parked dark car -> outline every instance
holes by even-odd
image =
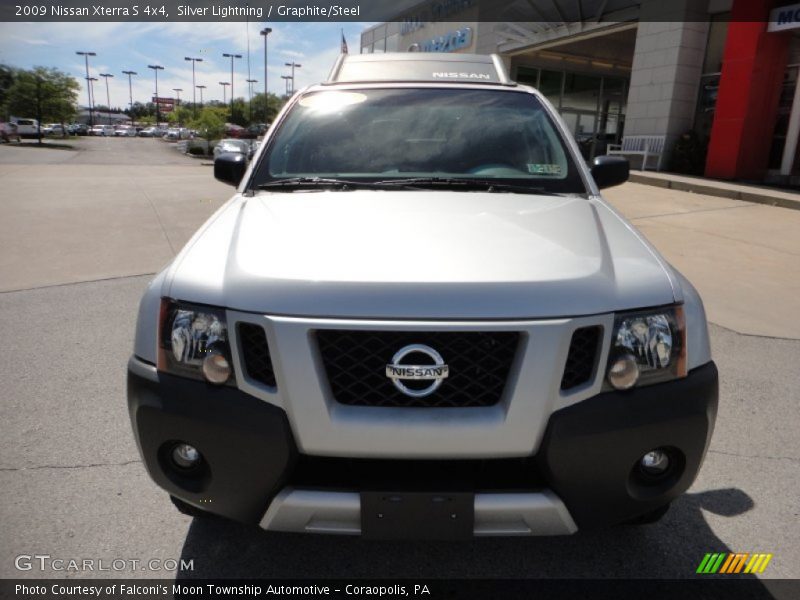
[[[89,132],[89,128],[88,125],[80,123],[73,123],[67,126],[67,132],[72,135],[86,136]]]

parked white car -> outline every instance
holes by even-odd
[[[114,135],[117,137],[135,137],[137,132],[135,128],[131,126],[124,125],[122,126],[118,126],[115,128]]]
[[[164,140],[169,141],[176,141],[190,138],[190,131],[186,128],[169,128],[166,133],[163,137]]]
[[[115,132],[114,127],[110,125],[95,125],[90,129],[89,134],[93,136],[114,136]]]
[[[18,135],[24,137],[37,136],[39,131],[38,119],[26,118],[22,118],[11,116],[9,122],[16,125]]]
[[[57,123],[52,123],[42,127],[42,131],[43,135],[58,136],[64,136],[65,129],[61,124]]]
[[[200,516],[213,513],[272,530],[398,538],[468,539],[474,536],[558,535],[624,522],[655,522],[694,481],[706,453],[716,418],[718,378],[711,356],[704,306],[695,288],[601,195],[601,189],[626,182],[630,170],[626,158],[600,156],[588,167],[563,120],[540,91],[510,81],[499,56],[407,53],[341,55],[326,84],[308,87],[290,99],[251,162],[238,152],[217,155],[214,176],[238,189],[149,286],[142,299],[128,375],[129,412],[138,447],[149,474],[182,511]]]

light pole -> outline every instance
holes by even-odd
[[[85,60],[86,70],[87,90],[87,94],[89,99],[89,107],[90,127],[93,127],[93,109],[92,102],[91,85],[89,81],[89,69],[88,56],[96,56],[96,52],[80,51],[76,51],[76,54],[79,55],[84,56]]]
[[[290,63],[285,63],[285,66],[290,66],[292,70],[291,73],[291,91],[293,95],[295,88],[295,68],[300,68],[303,66],[293,61]]]
[[[203,58],[185,57],[185,61],[192,61],[192,71],[193,93],[193,107],[196,113],[196,87],[200,87],[195,85],[195,64],[198,62],[203,62]],[[202,99],[201,102],[202,105]]]
[[[148,68],[153,69],[155,77],[155,89],[156,111],[156,127],[159,127],[160,121],[160,107],[158,91],[158,70],[164,70],[164,67],[159,65],[148,65]]]
[[[255,79],[247,79],[248,86],[249,100],[249,108],[248,112],[249,116],[249,120],[252,124],[252,100],[253,84],[259,82]]]
[[[281,78],[285,80],[285,96],[289,97],[289,81],[292,77],[288,75],[282,75]]]
[[[223,57],[230,58],[231,60],[231,79],[230,83],[231,89],[231,97],[230,101],[231,111],[231,119],[233,119],[233,111],[234,89],[234,59],[241,59],[242,55],[239,54],[223,53]]]
[[[125,70],[121,72],[128,76],[129,82],[129,98],[130,114],[133,125],[135,126],[135,119],[133,119],[132,106],[133,103],[132,98],[132,75],[138,75],[138,73],[133,71]]]
[[[180,92],[184,91],[183,90],[182,88],[173,88],[172,90],[176,92],[177,98],[175,105],[174,105],[176,110],[179,108],[180,104]],[[179,119],[178,121],[178,126],[181,127],[182,125],[181,121]],[[175,113],[179,116],[180,116],[180,113]]]
[[[268,72],[267,74],[268,66],[268,55],[267,46],[268,36],[273,30],[268,27],[260,31],[260,33],[264,38],[264,89],[265,103],[264,122],[266,125],[269,121],[268,117],[269,113],[268,108]]]
[[[229,82],[219,82],[220,85],[223,86],[223,104],[227,104],[227,98],[226,94],[227,88],[230,84]]]
[[[196,88],[200,90],[200,106],[202,110],[203,104],[203,91],[208,86],[202,85],[197,85]]]
[[[93,86],[95,81],[98,81],[98,78],[93,77],[89,77],[88,76],[87,81],[90,86],[90,102],[93,106],[95,101],[94,98],[94,88]]]
[[[100,73],[99,75],[105,79],[105,83],[107,91],[107,121],[108,119],[110,124],[111,105],[110,100],[109,84],[108,82],[109,78],[113,78],[115,75],[108,73]]]

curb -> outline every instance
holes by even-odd
[[[756,188],[741,190],[715,186],[713,183],[692,182],[651,177],[645,174],[631,171],[629,179],[631,182],[674,190],[701,194],[784,208],[796,210],[800,210],[800,193],[797,200],[773,195],[766,191],[760,191]]]

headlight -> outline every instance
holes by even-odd
[[[233,371],[224,310],[216,308],[175,302],[164,298],[162,302],[159,339],[158,369],[164,372],[206,381],[215,384],[233,383]]]
[[[606,376],[607,380],[611,387],[621,390],[628,389],[636,385],[646,385],[686,376],[686,337],[682,306],[657,310],[623,313],[616,316]]]

